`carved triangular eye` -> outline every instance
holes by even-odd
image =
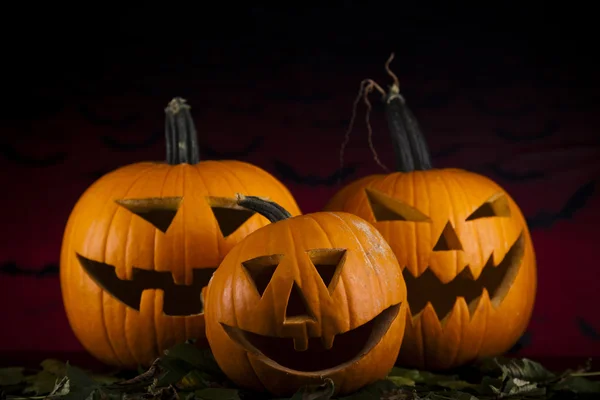
[[[511,217],[511,212],[509,202],[507,196],[502,192],[494,194],[466,218],[467,221],[488,217]]]
[[[119,199],[114,201],[119,205],[125,208],[148,222],[164,233],[166,232],[174,219],[183,200],[183,197],[164,197],[160,198],[133,199]]]
[[[430,222],[431,221],[429,217],[418,210],[399,200],[392,198],[372,189],[365,189],[366,195],[368,200],[376,222],[387,221],[403,221],[426,222]]]
[[[315,267],[324,284],[328,289],[330,295],[332,295],[339,281],[340,276],[346,257],[346,249],[334,248],[323,248],[321,249],[316,249],[308,250],[307,253],[311,261]]]
[[[262,297],[274,274],[283,256],[284,255],[279,254],[274,255],[260,256],[246,261],[242,263],[243,268],[247,274],[249,279],[256,289],[258,294]]]
[[[232,234],[251,217],[255,214],[255,212],[235,206],[234,200],[228,198],[208,197],[207,200],[215,217],[223,237],[227,237]]]

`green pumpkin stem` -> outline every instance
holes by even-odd
[[[394,83],[390,88],[385,99],[385,112],[389,127],[397,163],[396,167],[397,171],[404,172],[432,169],[432,164],[428,146],[417,121],[415,117],[406,104],[405,100],[399,92],[398,84]]]
[[[396,170],[400,172],[409,172],[415,170],[414,160],[405,126],[401,116],[401,106],[398,105],[401,99],[397,97],[393,97],[391,89],[385,99],[385,113],[391,137],[393,150],[395,154],[396,166]]]
[[[290,213],[282,207],[276,203],[256,196],[245,196],[238,193],[236,202],[238,206],[258,213],[266,218],[272,223],[284,220],[293,216]]]
[[[196,129],[190,111],[190,106],[185,102],[187,100],[177,97],[170,101],[168,105],[165,109],[166,118],[165,127],[167,157],[167,163],[171,165],[186,164],[196,164],[200,162],[200,156]]]

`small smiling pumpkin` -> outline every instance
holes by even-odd
[[[71,327],[82,344],[93,355],[105,363],[129,368],[149,364],[167,348],[186,339],[204,339],[204,321],[201,291],[229,249],[251,232],[267,224],[267,218],[235,205],[235,193],[240,192],[265,196],[277,201],[295,214],[301,213],[287,188],[264,170],[247,163],[235,161],[200,161],[195,128],[188,106],[183,99],[175,98],[166,109],[167,162],[142,162],[119,168],[96,181],[81,197],[71,213],[63,238],[60,266],[60,277],[64,304]]]
[[[385,377],[394,364],[402,341],[406,310],[406,290],[400,268],[390,248],[381,236],[370,224],[352,214],[323,212],[289,218],[290,214],[277,204],[254,197],[240,197],[238,204],[263,215],[274,223],[252,233],[232,249],[213,276],[206,290],[206,321],[207,337],[216,360],[224,372],[238,385],[260,391],[267,390],[278,396],[290,395],[303,385],[322,383],[327,377],[333,380],[336,393],[348,393]]]
[[[432,169],[427,146],[414,116],[407,107],[394,74],[395,82],[384,96],[386,114],[397,161],[397,172],[365,177],[341,189],[330,201],[325,210],[350,212],[363,218],[375,226],[391,246],[402,268],[407,287],[409,308],[405,335],[399,358],[399,364],[420,368],[444,369],[461,365],[483,357],[498,355],[508,350],[524,332],[531,316],[536,290],[536,264],[533,246],[525,220],[518,206],[504,189],[486,177],[460,169]]]

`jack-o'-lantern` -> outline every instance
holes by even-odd
[[[90,353],[105,363],[129,368],[149,364],[167,348],[188,339],[205,340],[203,308],[201,291],[227,252],[246,235],[269,222],[263,216],[237,206],[229,200],[239,192],[264,196],[277,201],[295,214],[301,213],[294,199],[282,183],[265,171],[253,165],[237,161],[199,161],[197,136],[188,106],[183,99],[174,98],[166,109],[167,162],[142,162],[122,167],[102,177],[84,192],[73,209],[64,233],[60,265],[60,277],[64,304],[70,324],[78,339]]]
[[[346,186],[331,199],[325,210],[351,212],[372,223],[389,243],[399,261],[407,287],[409,308],[406,331],[399,358],[401,365],[432,369],[443,369],[458,366],[486,356],[496,356],[508,350],[524,332],[531,316],[536,290],[536,265],[534,251],[526,222],[518,206],[505,190],[488,178],[465,170],[432,168],[427,146],[415,118],[406,105],[396,81],[384,95],[385,109],[397,160],[397,172],[368,176]]]
[[[230,379],[242,387],[261,391],[267,390],[276,395],[289,395],[303,385],[322,383],[327,377],[333,380],[336,393],[347,393],[386,376],[396,360],[404,331],[406,308],[406,290],[400,267],[389,246],[374,227],[352,214],[323,212],[292,217],[277,204],[256,198],[241,196],[238,204],[267,216],[273,223],[253,232],[231,250],[213,276],[206,290],[206,322],[207,338],[217,362]]]

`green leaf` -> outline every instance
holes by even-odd
[[[49,396],[62,396],[67,395],[70,389],[69,381],[68,377],[65,376],[61,379],[56,381],[55,387],[53,389],[48,395]]]
[[[567,391],[575,393],[600,393],[600,381],[594,381],[587,379],[583,377],[573,376],[569,376],[552,386],[552,391]]]
[[[361,389],[356,392],[346,396],[338,398],[341,400],[376,400],[382,398],[383,395],[398,390],[398,388],[393,382],[388,379],[384,379],[376,382]]]
[[[43,370],[48,372],[58,377],[66,376],[67,367],[67,363],[54,359],[46,359],[40,363]]]
[[[81,369],[67,363],[66,368],[66,376],[68,379],[69,389],[68,393],[63,396],[62,399],[67,400],[85,400],[93,396],[94,392],[101,386],[97,383]]]
[[[97,386],[97,383],[81,369],[68,363],[66,365],[66,375],[69,380],[71,387],[75,386],[80,387],[88,387]]]
[[[526,358],[518,359],[511,359],[500,357],[485,360],[482,364],[482,372],[501,377],[503,379],[507,377],[516,378],[530,382],[545,382],[553,379],[557,376],[545,368],[539,363]]]
[[[40,364],[42,369],[36,373],[26,376],[23,383],[27,384],[23,390],[23,394],[44,395],[50,393],[54,389],[56,382],[65,376],[66,372],[66,363],[53,359],[42,360]]]
[[[0,387],[7,386],[17,385],[25,381],[25,377],[24,373],[25,369],[21,367],[9,367],[5,368],[0,368]]]
[[[165,352],[166,356],[173,359],[177,359],[183,361],[200,370],[209,374],[218,375],[223,375],[223,373],[216,362],[210,349],[201,349],[191,344],[183,343],[174,346]]]
[[[208,400],[240,400],[238,389],[215,388],[206,388],[204,389],[196,390],[194,393],[197,399]]]
[[[415,381],[409,378],[401,376],[389,376],[386,378],[395,384],[395,385],[400,386],[411,386],[411,387],[415,385]]]
[[[481,384],[476,389],[477,393],[484,394],[494,395],[501,392],[503,384],[503,380],[498,378],[486,376],[482,378]]]
[[[172,358],[167,356],[160,359],[158,364],[163,371],[162,375],[158,379],[156,386],[158,387],[162,387],[176,384],[180,381],[193,370],[193,366],[186,362],[182,360],[177,358]]]
[[[438,386],[453,389],[462,389],[477,386],[459,379],[458,375],[451,375],[435,374],[430,372],[415,370],[417,369],[407,369],[396,367],[394,367],[387,378],[393,382],[412,381],[412,385],[407,383],[404,385],[413,386],[417,383],[433,386]]]
[[[146,392],[150,386],[154,384],[155,381],[164,374],[164,371],[157,360],[148,368],[148,370],[133,378],[104,386],[103,390],[111,393],[123,393]]]
[[[47,371],[42,370],[36,374],[26,377],[27,385],[23,391],[24,394],[42,395],[50,393],[54,388],[59,377]]]
[[[180,390],[188,391],[202,389],[207,388],[211,386],[211,376],[201,371],[197,370],[192,370],[179,381],[177,382],[176,387]]]
[[[297,391],[291,398],[291,400],[329,400],[333,395],[335,388],[334,382],[329,378],[325,378],[324,383],[315,385],[308,385],[304,386]]]
[[[479,400],[478,398],[468,393],[456,391],[450,391],[452,392],[436,393],[431,393],[426,396],[426,398],[421,397],[421,399],[426,400]]]
[[[526,395],[530,397],[538,396],[544,396],[546,393],[546,387],[539,387],[537,383],[533,383],[528,381],[517,378],[507,378],[501,390],[502,397],[509,397],[519,395]]]

